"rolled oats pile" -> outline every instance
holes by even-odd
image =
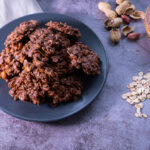
[[[143,72],[139,72],[138,75],[139,76],[133,76],[132,80],[134,81],[128,85],[127,88],[129,88],[130,92],[128,92],[122,95],[123,100],[124,99],[130,104],[134,106],[135,106],[136,110],[135,116],[138,117],[142,117],[147,118],[148,116],[147,114],[142,112],[142,109],[144,105],[143,103],[146,99],[150,99],[150,72],[149,72],[144,75]]]

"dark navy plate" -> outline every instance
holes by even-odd
[[[26,120],[34,121],[47,122],[59,120],[65,118],[74,114],[78,112],[84,108],[90,103],[92,102],[102,89],[106,79],[108,70],[108,64],[106,55],[105,50],[101,42],[96,35],[91,29],[81,22],[75,19],[65,15],[56,14],[48,13],[40,13],[38,14],[34,14],[22,17],[15,20],[2,27],[0,30],[0,50],[4,49],[4,42],[7,36],[8,35],[12,32],[14,28],[20,24],[21,22],[26,21],[33,19],[37,20],[38,21],[40,26],[44,26],[45,23],[51,20],[61,22],[59,21],[65,22],[69,25],[79,29],[81,31],[82,35],[81,41],[85,44],[89,46],[92,50],[98,54],[101,60],[101,64],[102,72],[100,75],[92,76],[94,77],[89,77],[84,79],[84,89],[82,95],[80,96],[78,101],[72,102],[66,104],[62,104],[54,108],[50,107],[47,103],[37,106],[33,104],[20,101],[15,102],[8,92],[9,90],[7,84],[4,80],[0,79],[0,108],[5,112],[15,117]]]

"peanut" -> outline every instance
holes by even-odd
[[[21,64],[22,63],[24,62],[24,58],[22,56],[20,59]]]
[[[130,40],[135,40],[139,39],[140,35],[139,33],[133,32],[134,33],[129,33],[127,37],[129,41]]]
[[[98,9],[102,11],[103,12],[104,12],[108,9],[111,9],[111,5],[105,2],[99,2],[98,5]]]
[[[7,53],[10,52],[10,48],[6,48],[6,51]]]
[[[107,21],[106,19],[104,23],[106,28],[113,28],[120,27],[120,26],[122,23],[122,19],[119,17],[115,18],[108,18]]]
[[[105,2],[99,2],[98,5],[98,9],[103,12],[105,13],[106,17],[111,18],[116,18],[117,16],[115,12],[115,11],[112,10],[110,4],[109,4]]]
[[[145,19],[145,13],[141,11],[135,11],[134,13],[129,16],[133,19]]]
[[[4,72],[1,72],[1,77],[4,79],[6,79],[6,72],[2,71]]]
[[[118,43],[120,41],[121,37],[120,30],[118,29],[112,29],[110,32],[110,38],[114,43]]]
[[[117,16],[115,12],[115,11],[109,9],[108,8],[105,12],[106,17],[111,18],[116,18]]]
[[[135,26],[131,27],[127,25],[126,25],[122,27],[122,32],[124,36],[126,36],[130,33],[134,31],[135,27],[133,27]]]
[[[30,69],[27,65],[24,69],[25,71],[30,72],[31,71],[31,67]]]
[[[135,10],[135,6],[133,5],[132,5],[126,9],[125,14],[128,15],[132,15],[133,14]]]
[[[116,10],[117,14],[120,15],[124,14],[127,8],[130,6],[131,2],[130,2],[126,0],[124,1],[119,5],[117,6],[115,10]]]
[[[116,4],[120,4],[124,2],[126,0],[116,0]]]
[[[17,46],[18,50],[22,49],[23,45],[22,41],[21,43],[20,41]]]
[[[130,22],[130,18],[128,16],[124,15],[121,16],[121,17],[126,24],[129,24]]]

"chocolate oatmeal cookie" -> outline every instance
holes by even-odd
[[[50,29],[54,29],[59,31],[65,34],[75,37],[80,38],[81,36],[81,35],[80,31],[76,28],[74,28],[70,26],[65,23],[59,22],[55,22],[51,21],[47,23],[46,22],[46,26],[50,27]]]
[[[24,22],[20,24],[20,26],[15,28],[13,32],[9,35],[8,36],[5,42],[5,47],[9,48],[13,48],[14,45],[15,47],[18,43],[20,41],[25,37],[27,36],[35,30],[38,25],[38,22],[34,20],[29,20],[31,21]]]
[[[83,87],[82,82],[80,78],[80,71],[78,70],[83,70],[84,74],[91,75],[99,74],[100,70],[99,59],[97,55],[87,46],[81,43],[77,40],[81,35],[79,30],[68,25],[64,23],[53,22],[51,21],[46,24],[46,27],[40,28],[38,26],[38,22],[34,20],[32,20],[25,22],[21,23],[19,27],[16,27],[12,33],[8,36],[5,42],[5,48],[0,54],[0,76],[8,82],[9,94],[14,97],[14,100],[19,100],[29,102],[38,105],[46,101],[54,105],[75,100],[77,100],[79,95],[81,95]]]
[[[80,42],[76,42],[72,47],[67,48],[67,53],[68,53],[71,60],[71,62],[72,66],[73,66],[78,69],[82,69],[86,74],[91,75],[99,74],[100,72],[99,58],[97,54],[92,51],[89,47],[85,45]]]

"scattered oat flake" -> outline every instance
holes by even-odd
[[[137,114],[140,116],[138,117],[142,117],[142,113]]]
[[[150,94],[149,95],[148,93],[147,98],[150,99]]]
[[[142,76],[139,76],[138,79],[139,81],[142,80]]]
[[[145,119],[146,117],[147,119],[148,115],[144,113],[142,115]]]
[[[145,84],[146,82],[147,81],[143,79],[142,82],[142,84]]]
[[[139,76],[143,76],[143,72],[139,72],[138,76],[139,74]]]
[[[129,103],[133,102],[132,101],[132,100],[128,98],[126,101]]]
[[[126,93],[125,95],[124,93],[122,96],[123,99],[126,99],[127,97]]]
[[[134,106],[137,108],[142,108],[137,104]]]
[[[134,81],[130,83],[127,87],[130,91],[130,92],[123,94],[122,97],[124,99],[130,104],[134,106],[135,106],[136,110],[135,117],[141,118],[142,117],[147,118],[148,116],[147,114],[142,112],[142,109],[144,105],[142,102],[143,102],[147,99],[150,99],[150,72],[149,72],[144,75],[144,73],[139,71],[138,76],[133,76],[132,79]]]
[[[141,108],[137,108],[136,111],[139,115],[141,112]]]
[[[138,77],[137,76],[133,76],[133,81],[137,81],[138,79]]]
[[[145,94],[148,94],[150,90],[148,88],[146,89],[145,90]]]
[[[143,108],[144,104],[143,103],[139,103],[138,106],[141,108]]]
[[[139,114],[137,113],[134,114],[136,115],[134,116],[139,117]]]

